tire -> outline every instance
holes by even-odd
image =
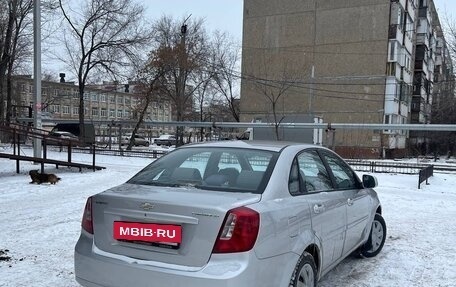
[[[383,218],[380,214],[375,214],[374,221],[373,221],[368,241],[360,248],[359,252],[361,256],[369,258],[374,257],[379,254],[383,247],[386,239],[386,234],[387,230],[386,228],[386,224]]]
[[[296,267],[295,268],[291,277],[289,287],[317,287],[317,270],[315,262],[312,255],[307,252],[304,252],[299,259]]]

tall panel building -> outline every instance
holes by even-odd
[[[243,121],[259,120],[266,121],[275,121],[285,116],[290,117],[304,115],[321,118],[327,123],[380,123],[403,124],[412,122],[411,108],[415,94],[416,79],[421,76],[429,82],[433,81],[435,53],[427,51],[420,45],[428,44],[430,49],[436,43],[432,16],[437,17],[432,1],[418,0],[286,0],[282,1],[266,0],[244,0],[243,56],[242,60],[241,113]],[[337,151],[345,157],[378,157],[384,155],[391,157],[405,154],[410,143],[408,132],[389,130],[376,131],[360,130],[335,130],[334,143]],[[427,62],[418,71],[415,56]],[[323,142],[329,145],[332,138],[328,136]],[[423,113],[427,112],[427,106],[422,105]],[[428,14],[424,15],[424,6]],[[427,91],[432,96],[432,89]]]

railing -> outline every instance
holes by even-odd
[[[123,156],[130,157],[153,158],[157,158],[169,152],[170,151],[162,150],[144,151],[128,150],[120,149],[122,150],[96,148],[96,154],[98,155],[102,155]],[[91,153],[92,150],[88,148],[74,148],[72,149],[73,153]]]
[[[430,166],[429,164],[394,162],[373,161],[361,160],[345,160],[354,170],[363,172],[376,173],[389,173],[412,174],[417,174],[423,169]],[[456,166],[450,165],[432,165],[434,171],[439,172],[445,172],[456,173]]]
[[[70,165],[77,166],[82,166],[82,164],[72,163],[72,151],[75,146],[81,145],[81,142],[71,139],[63,139],[50,136],[48,131],[40,129],[33,128],[29,126],[15,124],[10,126],[4,125],[0,125],[1,136],[7,138],[7,142],[11,143],[13,147],[13,155],[21,157],[21,144],[25,144],[28,139],[37,139],[41,140],[42,148],[42,158],[36,158],[36,162],[41,162],[41,171],[43,174],[46,160],[55,161],[47,158],[47,153],[49,146],[58,146],[61,152],[64,148],[68,153],[67,162],[69,167]],[[95,164],[95,157],[96,153],[95,146],[91,146],[87,151],[91,153],[93,157],[92,167],[94,171],[98,168]],[[16,163],[16,172],[20,173],[20,161],[26,159],[17,158]]]

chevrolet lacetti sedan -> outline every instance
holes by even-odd
[[[175,150],[149,165],[124,184],[90,197],[87,201],[82,221],[82,232],[75,248],[75,273],[77,281],[83,286],[128,287],[205,287],[226,286],[241,287],[264,286],[273,287],[316,286],[319,279],[348,255],[354,253],[367,257],[376,256],[382,248],[386,237],[386,226],[381,214],[381,206],[374,189],[377,179],[365,174],[361,181],[350,167],[332,151],[318,146],[279,142],[255,142],[232,141],[190,145]]]

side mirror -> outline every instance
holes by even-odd
[[[362,179],[363,183],[363,186],[366,188],[373,188],[379,185],[378,184],[376,177],[369,175],[363,175]]]

